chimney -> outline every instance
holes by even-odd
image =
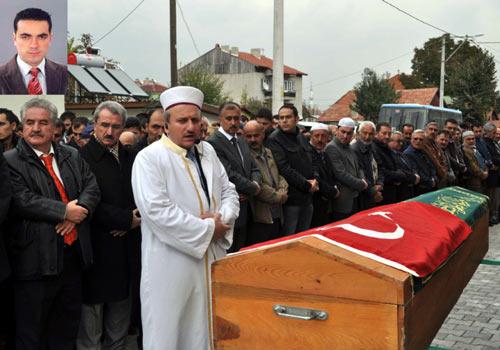
[[[239,53],[239,51],[238,47],[231,47],[231,51],[230,52],[232,56],[238,57]]]
[[[250,52],[253,56],[259,59],[261,58],[262,54],[262,49],[258,48],[252,48]]]

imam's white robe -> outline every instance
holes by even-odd
[[[196,146],[200,153],[202,167],[207,181],[210,197],[210,208],[202,187],[194,162],[185,157],[186,151],[172,142],[168,137],[163,136],[160,140],[147,147],[138,154],[133,166],[132,177],[132,184],[135,201],[142,218],[142,270],[140,294],[142,307],[143,340],[144,350],[203,350],[212,348],[210,290],[209,272],[211,262],[225,255],[232,242],[233,225],[239,213],[239,204],[238,195],[233,184],[229,182],[227,175],[212,146],[205,141]],[[222,239],[212,242],[215,222],[211,219],[200,220],[200,213],[209,211],[221,213],[223,222],[230,224],[231,228]]]

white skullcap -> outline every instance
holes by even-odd
[[[473,131],[467,130],[463,132],[462,135],[463,138],[470,136],[474,136],[474,135]]]
[[[355,123],[354,120],[348,117],[347,117],[340,119],[340,120],[338,124],[339,127],[346,127],[353,128],[355,127]]]
[[[323,130],[328,132],[329,130],[328,126],[326,124],[320,123],[316,123],[311,127],[310,132],[312,132],[318,130]]]
[[[164,110],[171,108],[176,105],[183,104],[189,104],[194,105],[201,109],[202,107],[204,96],[202,92],[198,89],[193,87],[187,86],[178,86],[167,89],[160,96],[160,102]]]

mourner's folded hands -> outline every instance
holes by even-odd
[[[218,240],[223,237],[230,228],[230,226],[222,222],[220,213],[216,213],[213,217],[213,218],[215,225],[213,240]]]
[[[77,204],[77,200],[76,199],[67,203],[66,210],[66,214],[65,219],[75,223],[78,224],[82,222],[87,216],[89,211],[85,208]]]
[[[134,229],[140,226],[141,222],[141,219],[140,214],[137,208],[132,211],[132,220],[131,229]]]
[[[67,220],[64,220],[63,222],[56,225],[56,232],[62,236],[66,235],[67,234],[72,231],[75,226],[75,223],[71,221]]]

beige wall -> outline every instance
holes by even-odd
[[[20,110],[23,104],[27,101],[33,98],[35,96],[27,95],[0,95],[0,108],[6,108],[12,110],[20,119]],[[37,97],[39,97],[50,101],[56,105],[58,112],[59,116],[64,110],[64,95],[41,95]]]

